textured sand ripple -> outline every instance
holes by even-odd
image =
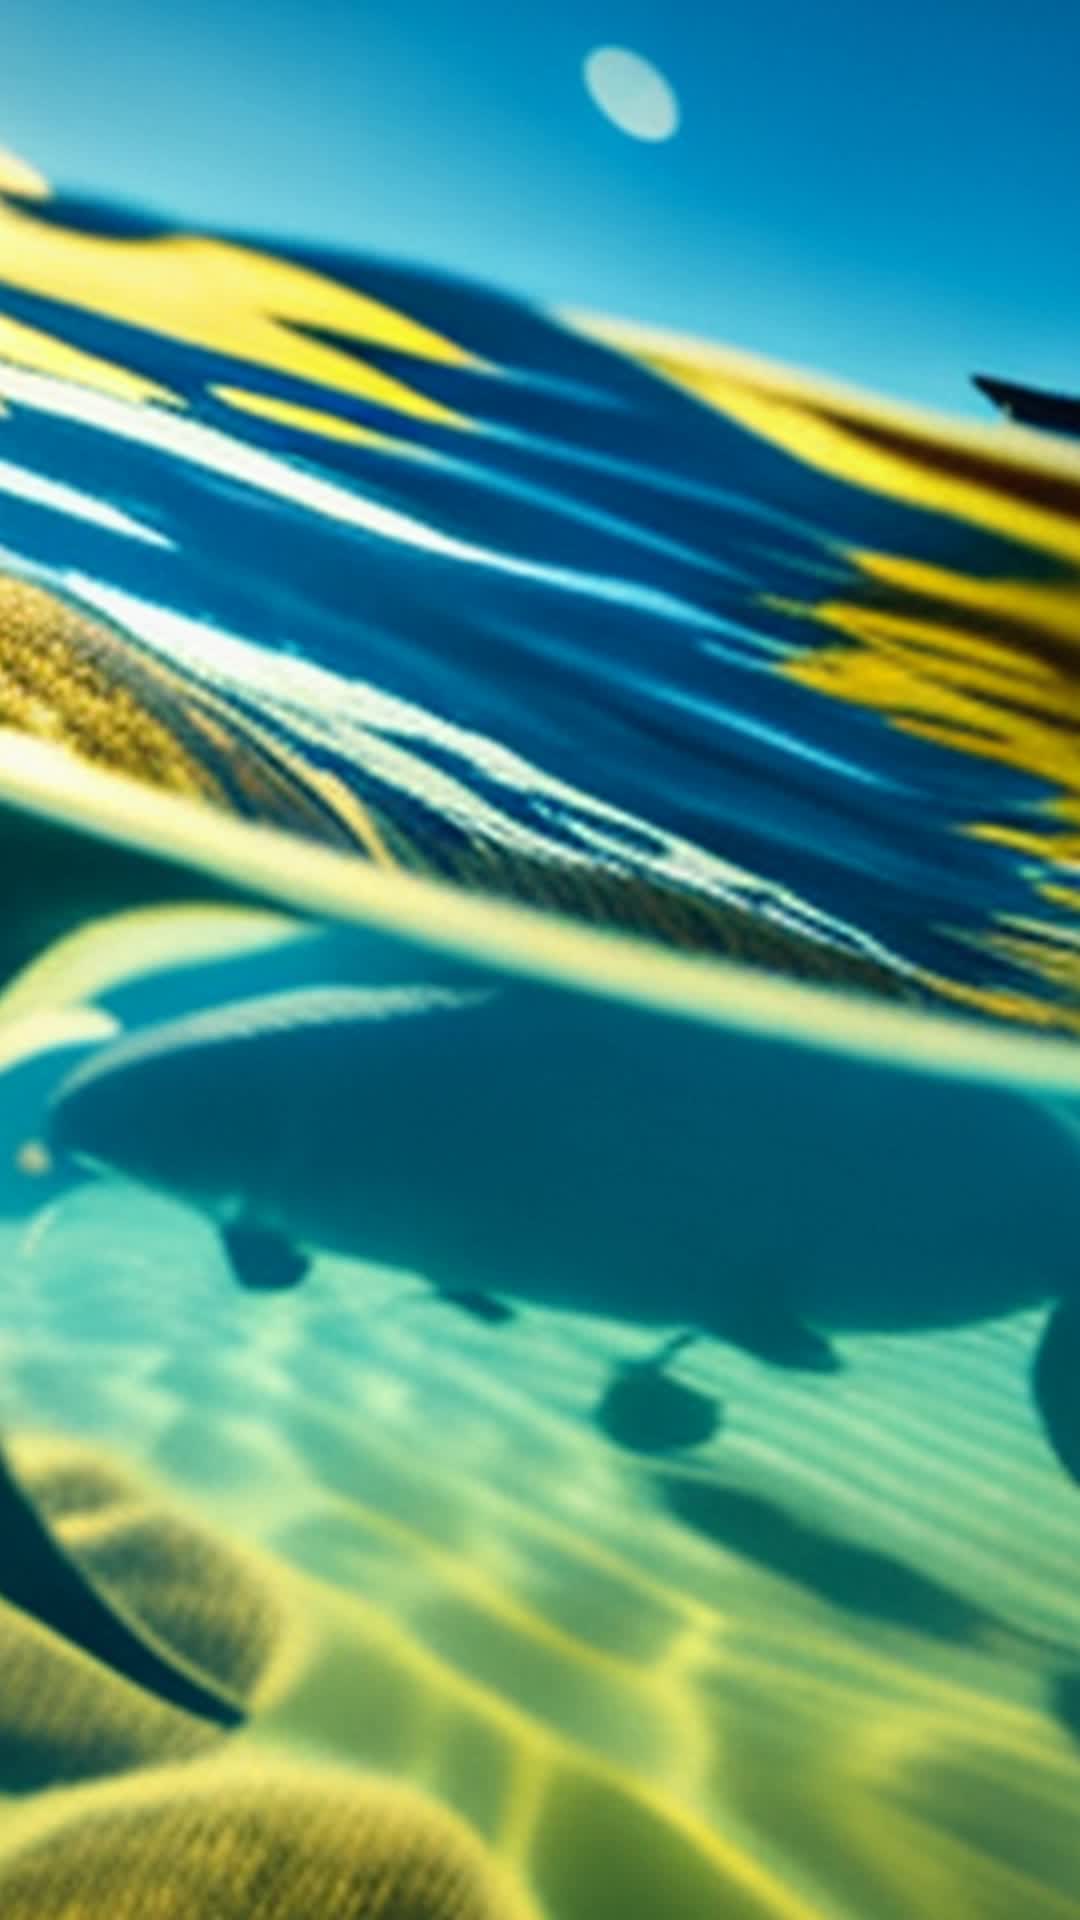
[[[17,1479],[60,1544],[127,1623],[201,1682],[251,1710],[261,1698],[271,1697],[292,1657],[287,1602],[275,1569],[250,1551],[232,1547],[168,1505],[132,1473],[84,1445],[59,1438],[15,1434],[4,1442]],[[0,1599],[0,1642],[5,1680],[0,1699],[0,1791],[18,1793],[205,1753],[221,1741],[222,1729],[162,1699],[66,1639],[57,1628]]]
[[[11,1837],[0,1855],[0,1903],[7,1920],[202,1920],[431,1920],[528,1920],[526,1903],[458,1820],[415,1793],[387,1782],[279,1766],[151,1772],[132,1784],[61,1796]]]
[[[1080,1609],[1073,1580],[1080,1502],[1048,1456],[1028,1405],[1025,1371],[1036,1319],[924,1338],[851,1340],[841,1376],[788,1382],[721,1348],[692,1349],[683,1376],[725,1402],[724,1430],[693,1461],[646,1472],[606,1443],[588,1419],[613,1358],[639,1350],[627,1329],[540,1313],[491,1330],[419,1298],[409,1277],[322,1260],[303,1294],[266,1302],[236,1295],[207,1231],[165,1202],[101,1187],[72,1196],[24,1260],[14,1260],[0,1318],[9,1400],[21,1419],[64,1424],[129,1451],[176,1486],[210,1524],[274,1559],[304,1640],[233,1753],[262,1748],[408,1780],[466,1817],[555,1920],[652,1920],[678,1897],[679,1920],[1007,1920],[1075,1917]],[[108,1570],[111,1533],[91,1486],[72,1489],[56,1479],[56,1519]],[[163,1568],[182,1564],[166,1542]]]

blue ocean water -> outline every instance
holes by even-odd
[[[22,1674],[1,1738],[0,1887],[19,1916],[77,1885],[87,1914],[122,1913],[194,1830],[185,1913],[248,1913],[254,1858],[274,1920],[341,1911],[370,1892],[331,1819],[300,1892],[240,1798],[233,1878],[213,1879],[200,1782],[277,1807],[278,1767],[330,1812],[368,1791],[391,1876],[407,1871],[384,1791],[424,1792],[484,1843],[461,1897],[430,1870],[407,1915],[744,1916],[1071,1915],[1076,1904],[1078,1423],[1076,1413],[1077,662],[1080,466],[1054,438],[950,426],[685,340],[538,309],[488,287],[345,253],[184,229],[22,184],[0,199],[0,763],[14,907],[6,934],[0,1190],[8,1278],[0,1318],[11,1463],[83,1600],[7,1598],[0,1622]],[[221,1687],[246,1725],[218,1745],[93,1635],[87,1587],[173,1661]],[[95,1855],[141,1806],[150,1809],[126,1879]],[[253,1651],[226,1602],[251,1590],[273,1616]],[[59,1701],[45,1738],[32,1700]]]
[[[198,751],[214,724],[243,730],[263,762],[259,800],[218,768],[230,804],[267,807],[289,755],[320,771],[314,831],[326,837],[344,782],[354,814],[338,834],[367,852],[511,893],[571,897],[575,874],[599,871],[629,903],[572,900],[578,912],[664,929],[689,944],[724,944],[695,924],[714,904],[816,955],[845,949],[983,1005],[1038,1000],[1032,1018],[1069,1027],[1074,1019],[1076,462],[963,437],[938,443],[932,425],[676,341],[611,339],[493,291],[377,261],[293,247],[277,253],[78,202],[9,196],[4,215],[4,547],[16,578],[52,587],[117,633],[140,698],[204,715]],[[652,915],[628,901],[644,881],[660,896]]]

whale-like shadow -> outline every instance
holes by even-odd
[[[688,1475],[661,1473],[656,1482],[667,1508],[693,1531],[812,1592],[815,1596],[844,1611],[955,1644],[971,1644],[987,1626],[998,1624],[989,1614],[942,1583],[883,1550],[858,1545],[801,1520],[770,1498]]]
[[[1046,1670],[1046,1709],[1075,1746],[1080,1747],[1080,1667],[1075,1666],[1076,1652],[1015,1626],[894,1554],[847,1540],[796,1517],[773,1499],[688,1474],[661,1472],[653,1480],[667,1511],[698,1535],[799,1586],[835,1608],[881,1626],[898,1628],[959,1647],[993,1640],[1029,1665],[1033,1660]]]

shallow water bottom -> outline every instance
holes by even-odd
[[[720,1402],[724,1416],[710,1445],[666,1462],[638,1460],[612,1446],[591,1418],[615,1359],[642,1352],[640,1329],[533,1310],[506,1326],[480,1326],[430,1298],[411,1277],[324,1258],[299,1293],[259,1298],[234,1289],[211,1232],[183,1208],[116,1184],[75,1190],[34,1227],[5,1226],[0,1345],[6,1428],[78,1436],[152,1479],[195,1519],[255,1552],[288,1624],[274,1678],[232,1754],[286,1753],[309,1769],[330,1761],[411,1782],[462,1814],[521,1879],[550,1920],[719,1920],[717,1916],[1053,1920],[1078,1913],[1075,1810],[1080,1783],[1080,1605],[1074,1576],[1080,1497],[1049,1458],[1027,1399],[1027,1363],[1039,1315],[960,1333],[846,1340],[838,1376],[787,1378],[709,1342],[686,1352],[679,1377]]]

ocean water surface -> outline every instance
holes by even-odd
[[[494,288],[359,255],[198,230],[58,193],[12,167],[0,207],[0,822],[11,901],[0,947],[0,1352],[12,1554],[0,1606],[11,1685],[0,1713],[0,1906],[7,1916],[160,1914],[416,1920],[916,1920],[1061,1920],[1080,1913],[1080,1609],[1075,1580],[1080,1527],[1080,455],[1050,434],[941,422],[702,343],[530,305]]]

